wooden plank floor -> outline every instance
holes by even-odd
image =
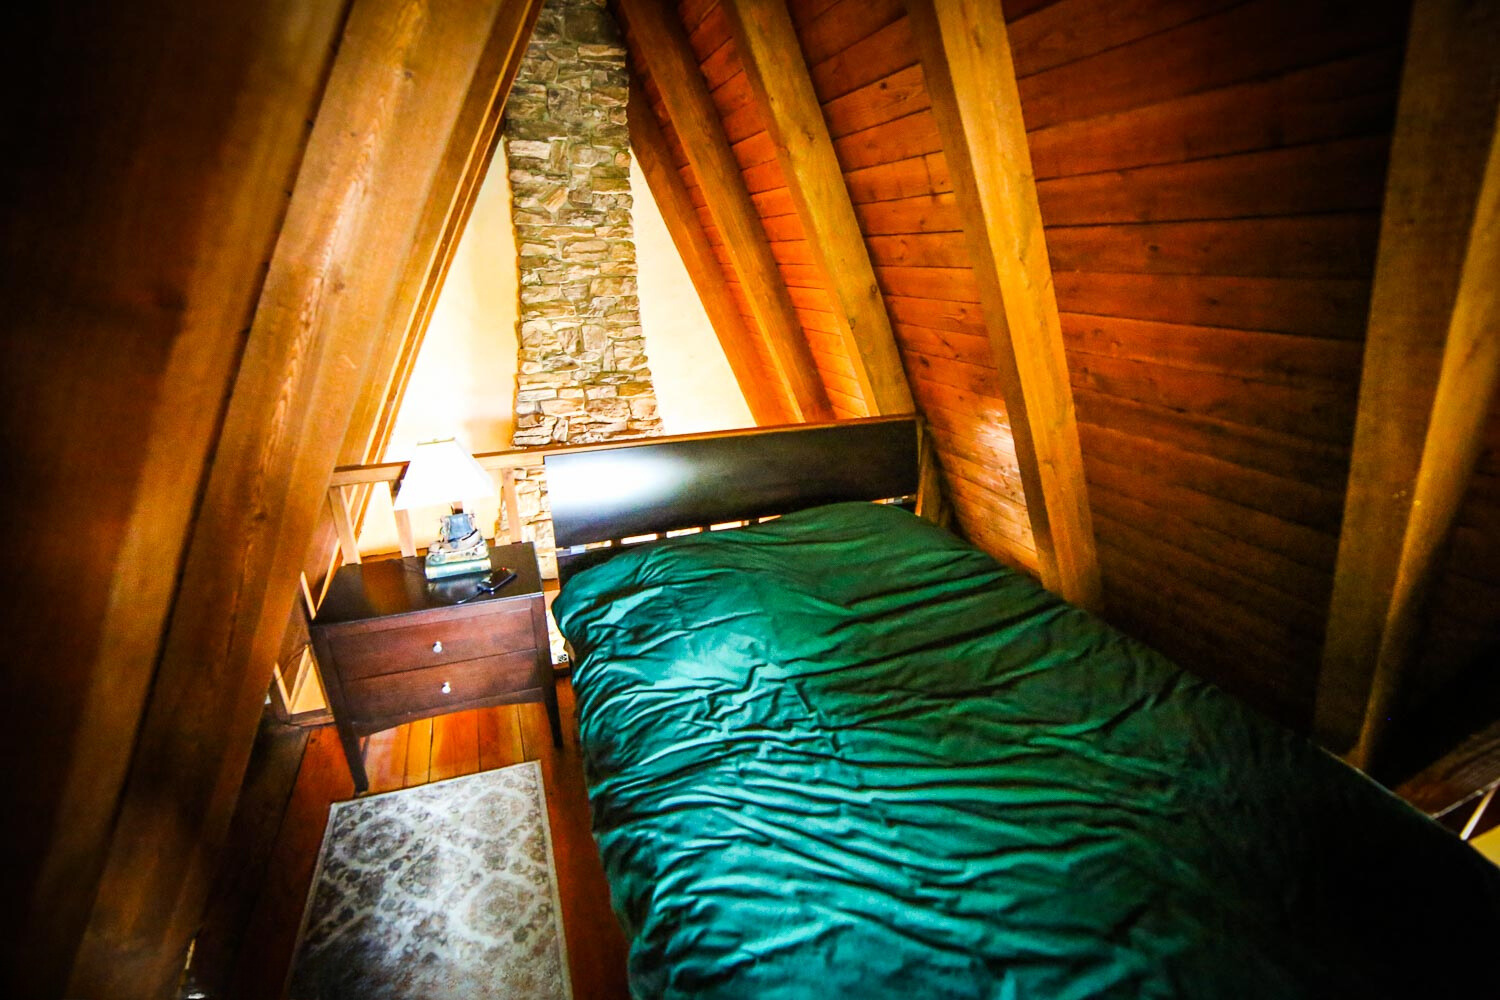
[[[400,789],[531,760],[541,763],[575,998],[627,998],[624,940],[609,906],[608,890],[592,836],[579,750],[571,684],[559,679],[558,690],[564,733],[564,747],[553,747],[544,706],[531,704],[474,710],[409,724],[370,736],[365,752],[372,793]],[[283,996],[301,917],[331,804],[353,797],[352,782],[332,725],[312,731],[272,850],[269,869],[244,931],[223,996],[259,998]]]

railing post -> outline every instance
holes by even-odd
[[[329,502],[334,522],[339,538],[339,544],[344,564],[357,564],[361,561],[355,532],[347,501],[345,488],[333,485],[328,492]]]
[[[408,509],[394,509],[395,484],[387,480],[384,485],[387,492],[391,499],[400,548],[402,555],[406,557],[414,557],[417,553]]]
[[[515,543],[521,541],[521,525],[518,504],[518,495],[515,483],[515,471],[513,467],[506,467],[501,472],[501,480],[506,543]]]

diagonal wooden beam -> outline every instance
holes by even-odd
[[[516,49],[524,50],[541,7],[540,0],[507,3],[474,77],[473,85],[465,96],[451,140],[428,200],[388,316],[377,328],[383,333],[364,390],[355,406],[337,465],[369,465],[383,458],[442,287],[498,145],[504,104],[520,64]],[[324,518],[309,545],[303,569],[315,590],[320,590],[358,533],[372,494],[365,488],[355,492],[348,515],[352,534],[344,538],[334,519]],[[308,660],[299,655],[283,663],[282,682],[290,687]],[[306,623],[300,608],[288,623],[288,633],[306,641]]]
[[[658,0],[618,0],[618,8],[635,40],[646,71],[660,91],[670,120],[674,123],[735,270],[801,421],[832,420],[832,413],[794,307],[708,89],[688,39],[671,6]]]
[[[58,5],[37,5],[14,25],[13,78],[59,81],[33,89],[5,88],[5,115],[29,135],[0,161],[0,187],[10,199],[0,217],[0,299],[6,303],[6,333],[0,336],[0,433],[11,485],[0,492],[0,518],[13,525],[41,524],[62,509],[87,558],[58,560],[53,546],[18,546],[7,607],[6,691],[19,710],[0,736],[0,753],[11,777],[4,793],[10,822],[0,888],[12,917],[0,948],[0,983],[14,997],[61,996],[89,918],[176,587],[176,579],[243,341],[306,142],[306,122],[316,111],[347,6],[342,0],[274,0],[206,6],[197,0],[144,0],[129,7],[94,7],[83,17]]]
[[[92,914],[72,971],[69,996],[166,996],[176,983],[229,824],[288,616],[299,595],[299,573],[315,524],[324,510],[327,485],[404,268],[464,102],[493,32],[502,27],[505,0],[452,4],[418,0],[354,0],[323,96],[232,389],[190,540]]]
[[[1386,712],[1366,726],[1377,662],[1384,662],[1380,704],[1392,705],[1394,684],[1410,655],[1406,631],[1412,628],[1434,552],[1418,536],[1443,533],[1439,522],[1413,504],[1425,463],[1448,456],[1451,473],[1467,444],[1451,412],[1440,423],[1434,405],[1448,350],[1463,321],[1459,309],[1476,310],[1483,292],[1464,262],[1484,245],[1474,216],[1492,147],[1500,80],[1492,55],[1500,49],[1500,6],[1452,0],[1422,0],[1414,6],[1394,133],[1367,333],[1349,479],[1316,702],[1315,723],[1319,738],[1338,751],[1349,747],[1362,727],[1367,731],[1357,758],[1370,767]],[[1481,411],[1478,398],[1463,404]]]
[[[1349,760],[1356,766],[1369,771],[1376,760],[1406,674],[1416,657],[1418,636],[1429,598],[1443,570],[1442,558],[1483,448],[1485,427],[1493,410],[1500,370],[1500,133],[1496,133],[1491,149],[1443,354],[1443,360],[1417,475],[1388,611],[1385,617],[1371,690],[1359,738]]]
[[[834,315],[865,402],[870,414],[909,414],[915,409],[887,310],[824,116],[784,0],[724,0],[735,46],[766,121],[787,186],[835,306]]]
[[[906,0],[957,201],[962,214],[988,332],[1005,397],[1043,585],[1085,608],[1099,605],[1100,577],[1076,422],[1052,278],[1002,6],[992,0]]]
[[[338,465],[369,464],[382,460],[401,409],[401,404],[445,280],[499,144],[505,104],[542,5],[541,0],[511,0],[504,5],[462,105],[448,147],[436,177],[393,300],[371,376],[355,410]]]
[[[753,343],[755,336],[738,309],[682,178],[672,159],[670,149],[638,78],[632,73],[627,114],[632,151],[639,164],[739,386],[758,425],[773,425],[786,420],[782,396],[767,381]]]

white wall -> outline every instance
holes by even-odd
[[[643,332],[660,413],[667,435],[755,426],[755,422],[638,165],[632,158],[633,218]]]
[[[473,453],[508,449],[513,428],[517,346],[515,326],[518,300],[516,250],[511,218],[511,195],[503,151],[498,149],[457,248],[411,376],[384,460],[407,461],[418,442],[454,436]],[[393,516],[383,491],[377,490],[360,537],[361,552],[386,552],[399,548]],[[413,533],[420,547],[437,534],[437,518],[446,508],[412,510]],[[497,497],[472,506],[486,535],[491,535],[498,511]]]

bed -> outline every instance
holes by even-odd
[[[883,448],[902,466],[923,451],[912,422],[878,421],[845,427],[773,432],[635,446],[654,474],[629,473],[629,448],[547,462],[566,581],[553,610],[575,654],[573,679],[596,837],[628,940],[631,989],[637,997],[1350,997],[1455,995],[1500,940],[1500,869],[1377,785],[1087,613],[1074,608],[898,503],[871,503],[921,491],[919,463],[868,482]],[[794,473],[763,491],[727,453],[792,456]],[[735,505],[750,524],[628,545],[621,538],[718,520]],[[815,504],[806,508],[792,495],[803,478]],[[848,440],[885,437],[866,455]],[[605,491],[601,468],[629,488]]]

